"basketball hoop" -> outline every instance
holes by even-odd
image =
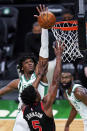
[[[63,44],[64,44],[64,48],[65,46],[62,57],[63,62],[69,61],[68,62],[74,61],[78,58],[82,58],[83,56],[80,51],[78,41],[78,22],[74,20],[70,21],[66,21],[56,22],[56,23],[51,29],[53,33],[55,38],[56,38],[57,42],[59,43],[60,40],[62,45]]]

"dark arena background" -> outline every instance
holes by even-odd
[[[19,77],[17,69],[17,63],[18,61],[20,56],[24,54],[29,53],[27,48],[29,45],[29,51],[31,51],[35,54],[37,58],[35,59],[38,59],[38,55],[37,55],[39,51],[38,46],[38,40],[40,44],[40,39],[39,39],[35,37],[35,45],[31,47],[33,41],[28,41],[28,35],[32,33],[33,25],[33,23],[37,21],[37,18],[34,17],[34,15],[38,15],[36,8],[39,4],[45,4],[48,8],[48,10],[54,13],[56,17],[57,22],[62,21],[63,21],[62,13],[66,10],[68,9],[73,16],[74,16],[74,20],[78,20],[78,40],[80,52],[82,53],[83,57],[84,58],[78,58],[74,61],[68,62],[67,61],[63,63],[63,67],[69,69],[74,75],[74,80],[77,82],[81,82],[84,87],[87,88],[87,75],[85,75],[84,68],[87,70],[87,0],[0,0],[0,89],[7,85],[7,84],[13,80],[18,78]],[[18,111],[17,107],[19,102],[18,99],[18,90],[15,90],[11,92],[4,95],[0,96],[0,131],[12,131],[15,119],[18,112]],[[69,113],[71,108],[63,93],[63,92],[62,88],[58,89],[56,99],[53,105],[53,112],[56,124],[56,131],[64,131],[64,129],[65,123],[69,115]],[[70,127],[70,131],[83,131],[83,123],[81,118],[79,114],[78,114]],[[49,39],[50,44],[49,47],[49,57],[49,61],[51,61],[56,58],[55,57],[52,46],[55,39],[50,29],[49,28],[49,33],[50,31],[51,35]]]

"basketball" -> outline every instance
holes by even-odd
[[[42,29],[43,28],[48,29],[52,28],[53,25],[55,25],[56,19],[55,15],[51,12],[45,11],[46,12],[42,12],[38,17],[38,22]]]

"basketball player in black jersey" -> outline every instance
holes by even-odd
[[[41,98],[39,92],[34,87],[34,85],[30,86],[29,86],[26,88],[24,90],[21,94],[21,97],[24,104],[22,106],[23,116],[24,118],[27,122],[31,130],[32,131],[53,131],[57,130],[55,128],[55,124],[52,111],[52,105],[56,97],[58,86],[59,88],[59,84],[61,73],[61,63],[62,47],[60,46],[58,47],[56,43],[56,47],[55,45],[54,49],[56,57],[56,66],[54,72],[52,83],[49,88],[48,91],[47,95],[41,100]]]

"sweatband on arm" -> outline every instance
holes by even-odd
[[[42,27],[41,40],[41,46],[39,56],[40,56],[44,58],[48,58],[49,56],[48,43],[49,43],[48,36],[48,29],[43,29]]]

